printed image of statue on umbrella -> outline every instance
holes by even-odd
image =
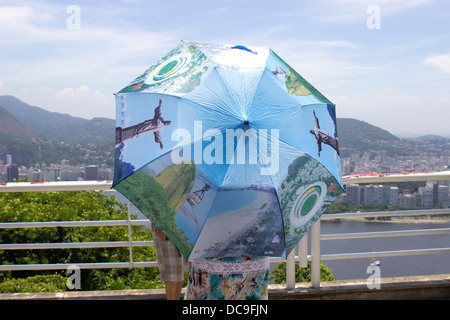
[[[315,120],[315,128],[314,130],[310,130],[310,133],[314,135],[316,139],[318,150],[318,154],[320,158],[320,153],[322,150],[322,143],[326,144],[333,148],[337,153],[339,155],[338,139],[337,138],[333,138],[328,132],[326,132],[320,128],[319,120],[316,115],[314,110],[313,112]]]
[[[162,101],[163,100],[159,100],[159,105],[155,108],[154,112],[154,116],[152,119],[146,120],[138,124],[125,128],[120,127],[116,127],[116,145],[120,145],[124,141],[130,139],[136,138],[145,134],[153,133],[155,142],[159,144],[161,149],[163,149],[163,145],[161,136],[163,128],[171,124],[171,121],[165,121],[163,118],[161,109]]]

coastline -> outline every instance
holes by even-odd
[[[375,218],[345,218],[327,219],[327,221],[336,221],[359,222],[382,223],[406,223],[427,224],[450,224],[450,217],[444,218],[438,218],[434,219],[426,218],[402,217],[393,217],[389,220],[379,220]]]

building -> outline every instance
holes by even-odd
[[[10,154],[6,154],[6,165],[8,165],[12,164],[12,155]]]
[[[85,167],[85,180],[98,180],[98,167],[95,165],[90,165]]]
[[[429,209],[433,208],[433,188],[429,187],[420,187],[418,190],[418,194],[420,198],[420,204],[421,208],[425,209]]]
[[[19,180],[19,173],[18,168],[16,165],[12,164],[8,164],[7,166],[6,164],[6,181],[8,182],[12,182],[15,180]]]
[[[363,189],[363,193],[362,200],[363,202],[368,203],[381,204],[381,193],[380,186],[368,185],[370,186],[365,186]]]
[[[357,184],[350,184],[352,185],[347,185],[345,186],[346,192],[346,201],[351,204],[360,204],[361,202],[361,188],[363,187]]]
[[[398,205],[399,192],[397,187],[394,187],[382,185],[375,185],[363,186],[356,184],[351,185],[346,185],[346,201],[351,204],[374,203],[376,204],[393,205],[393,206]]]
[[[398,204],[399,191],[398,187],[389,187],[388,192],[388,204],[393,206],[397,206]]]
[[[446,207],[450,206],[449,197],[449,186],[445,185],[439,185],[438,188],[438,195],[437,200],[438,198],[437,206],[441,206]]]
[[[417,198],[415,195],[411,194],[400,194],[398,198],[398,204],[399,206],[412,207],[416,207],[417,205]]]

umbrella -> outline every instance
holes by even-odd
[[[204,44],[182,41],[179,45],[116,94],[115,169],[113,187],[125,196],[151,220],[178,248],[187,259],[198,259],[213,257],[256,256],[286,256],[324,211],[343,191],[334,105],[269,48],[259,47]]]

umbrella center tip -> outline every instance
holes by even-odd
[[[245,125],[248,125],[249,124],[249,120],[245,119],[244,122]]]

